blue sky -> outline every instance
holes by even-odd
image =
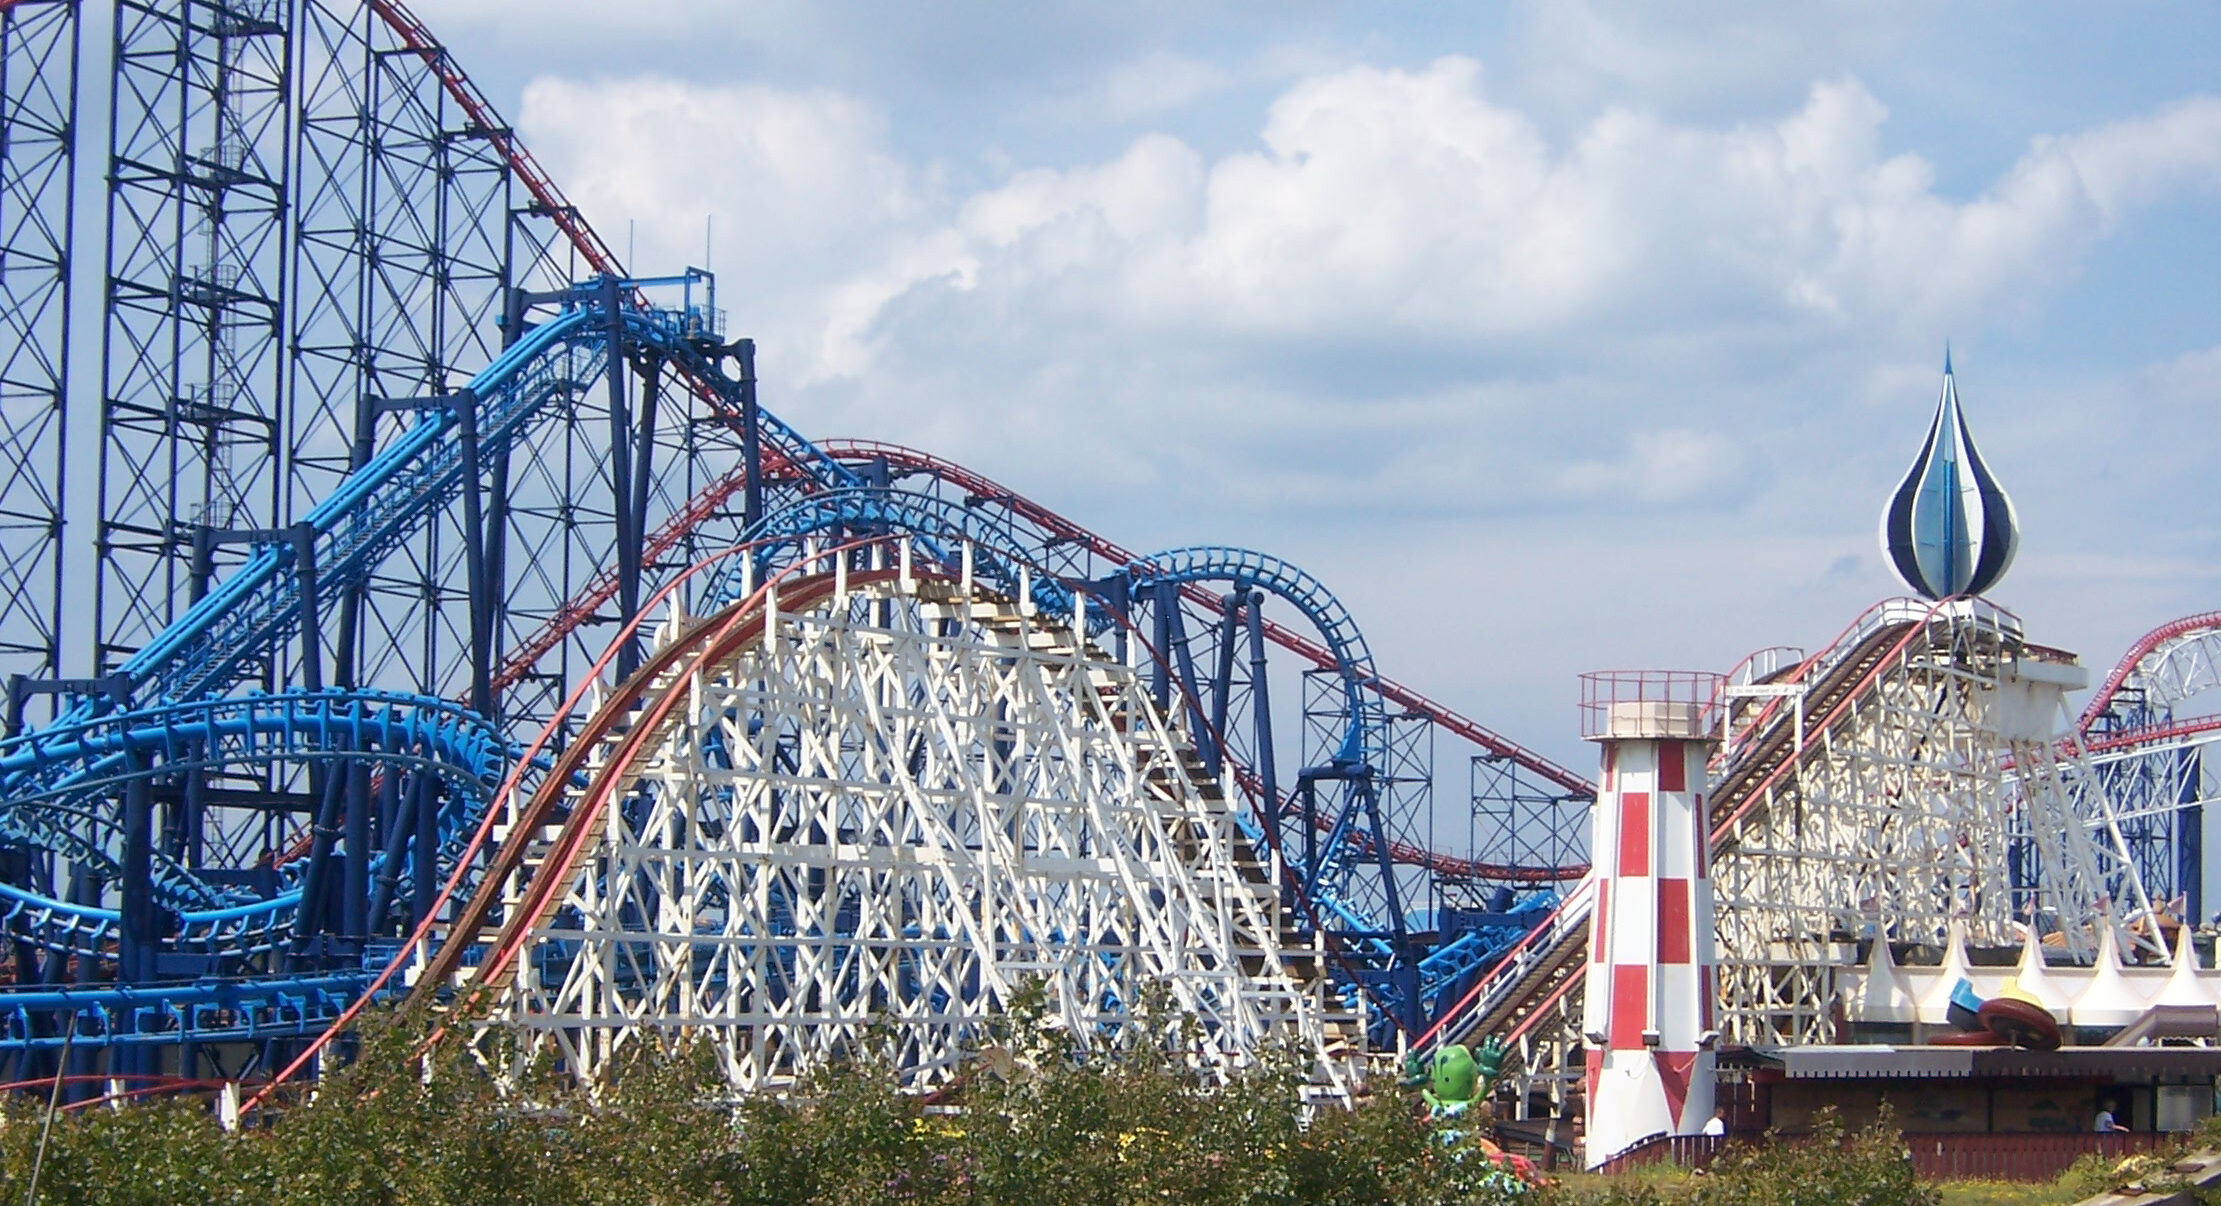
[[[701,261],[704,217],[733,330],[759,336],[767,404],[810,435],[896,439],[960,460],[1136,548],[1219,541],[1277,551],[1316,572],[1353,607],[1387,672],[1561,758],[1587,760],[1572,734],[1576,672],[1607,665],[1723,669],[1762,644],[1817,645],[1895,586],[1875,543],[1878,510],[1923,436],[1948,338],[1970,427],[2024,519],[2021,561],[1994,594],[2043,641],[2079,650],[2098,676],[2135,635],[2175,615],[2221,606],[2221,424],[2221,95],[2221,8],[2146,4],[1533,4],[1125,3],[878,5],[727,0],[444,0],[421,9],[608,238],[652,272]]]

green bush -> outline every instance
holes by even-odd
[[[2057,1182],[2061,1188],[2073,1194],[2075,1199],[2079,1200],[2110,1191],[2115,1185],[2114,1169],[2117,1161],[2100,1152],[2091,1152],[2078,1157],[2059,1177]]]
[[[39,1185],[39,1202],[56,1206],[101,1203],[516,1203],[521,1204],[726,1202],[718,1187],[729,1150],[730,1115],[705,1092],[707,1066],[697,1058],[640,1061],[614,1084],[604,1110],[575,1092],[560,1091],[533,1105],[504,1094],[464,1056],[451,1052],[439,1057],[428,1083],[410,1055],[414,1037],[390,1023],[368,1029],[357,1062],[318,1085],[312,1098],[236,1135],[224,1133],[206,1109],[196,1103],[172,1102],[70,1112],[55,1124]],[[0,1196],[22,1201],[39,1139],[38,1110],[16,1102],[0,1128]]]
[[[964,1070],[955,1108],[926,1106],[883,1067],[861,1064],[824,1070],[786,1099],[731,1100],[709,1050],[638,1054],[594,1097],[545,1074],[505,1087],[451,1045],[428,1070],[412,1056],[418,1030],[389,1021],[366,1030],[357,1059],[301,1100],[239,1134],[224,1134],[202,1107],[183,1102],[70,1112],[55,1125],[38,1198],[49,1206],[388,1203],[415,1206],[846,1206],[859,1203],[1297,1206],[1502,1206],[1521,1198],[1538,1206],[1939,1206],[1936,1190],[1916,1182],[1900,1138],[1887,1119],[1850,1137],[1833,1115],[1822,1115],[1806,1139],[1730,1149],[1708,1175],[1686,1178],[1669,1191],[1632,1177],[1586,1192],[1520,1186],[1470,1150],[1445,1145],[1421,1120],[1412,1100],[1392,1093],[1307,1116],[1298,1103],[1298,1060],[1283,1052],[1224,1085],[1198,1072],[1190,1058],[1199,1035],[1155,1000],[1138,1003],[1126,1046],[1081,1059],[1037,996],[1026,996]],[[0,1202],[22,1202],[40,1126],[36,1106],[19,1101],[0,1108]]]
[[[1847,1136],[1842,1122],[1831,1108],[1816,1115],[1809,1135],[1797,1139],[1730,1147],[1689,1197],[1692,1206],[1940,1206],[1939,1191],[1917,1179],[1899,1130],[1887,1108],[1873,1124]]]
[[[1187,1060],[1196,1036],[1177,1018],[1135,1027],[1149,1039],[1081,1061],[1035,1001],[1021,1003],[997,1041],[967,1068],[960,1112],[929,1111],[885,1070],[862,1065],[826,1070],[789,1099],[731,1102],[709,1051],[634,1058],[595,1098],[544,1076],[505,1089],[464,1056],[448,1051],[425,1078],[408,1028],[389,1023],[369,1031],[356,1062],[317,1085],[315,1095],[236,1135],[224,1133],[200,1105],[174,1103],[69,1112],[55,1125],[38,1194],[42,1204],[380,1203],[563,1206],[810,1206],[858,1203],[1327,1203],[1499,1204],[1522,1191],[1481,1160],[1443,1147],[1400,1095],[1303,1116],[1290,1061],[1272,1061],[1223,1086],[1198,1075]],[[0,1124],[0,1200],[22,1202],[39,1129],[37,1109],[18,1102]]]
[[[1662,1193],[1654,1182],[1625,1177],[1584,1193],[1555,1192],[1550,1206],[1707,1206],[1940,1206],[1940,1191],[1916,1178],[1900,1132],[1887,1111],[1873,1124],[1849,1136],[1833,1109],[1816,1114],[1810,1134],[1795,1138],[1769,1137],[1765,1143],[1730,1145],[1706,1172],[1679,1182],[1674,1192]]]

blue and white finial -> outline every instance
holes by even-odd
[[[1983,464],[1961,417],[1947,346],[1942,394],[1925,446],[1884,512],[1881,533],[1882,547],[1899,575],[1913,590],[1930,599],[1984,593],[1997,583],[2010,566],[2018,547],[2017,522],[2011,502]]]

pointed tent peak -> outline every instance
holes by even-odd
[[[1967,934],[1962,922],[1954,919],[1947,928],[1943,961],[1922,993],[1918,1003],[1920,1022],[1939,1025],[1947,1023],[1953,993],[1962,981],[1973,984],[1977,981],[1966,950]]]
[[[2064,1017],[2070,1002],[2051,978],[2039,935],[2033,924],[2025,928],[2025,942],[2020,962],[2010,983],[2015,991],[2059,1017]]]
[[[2208,977],[2203,974],[2192,939],[2190,926],[2182,926],[2172,969],[2164,985],[2150,1003],[2154,1006],[2188,1006],[2204,1008],[2221,1004]]]
[[[2096,962],[2088,979],[2069,1010],[2073,1025],[2098,1028],[2124,1026],[2134,1022],[2146,1006],[2145,995],[2124,974],[2119,961],[2119,944],[2111,917],[2107,915],[2099,921],[2100,935]]]
[[[1964,918],[1953,924],[1951,936],[1952,951],[1946,955],[1947,963],[1955,963],[1959,970],[1958,974],[1983,995],[1988,995],[2004,978],[2001,968],[1976,966],[1970,955],[1972,936],[1970,928]]]
[[[1968,933],[1964,920],[1954,919],[1947,924],[1944,968],[1952,970],[1963,976],[1972,966],[1967,950]]]
[[[1917,1020],[1919,1006],[1894,958],[1894,954],[1886,933],[1879,926],[1867,962],[1865,979],[1855,1005],[1858,1012],[1857,1021],[1872,1023],[1900,1023]]]
[[[1877,927],[1867,963],[1868,969],[1894,968],[1896,963],[1890,941],[1881,927]]]
[[[1948,337],[1946,341],[1943,369],[1944,377],[1949,378],[1953,375],[1952,358]]]
[[[2099,968],[2110,967],[2117,971],[2121,966],[2117,928],[2109,911],[2098,921],[2099,939],[2094,965]]]

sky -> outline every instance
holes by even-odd
[[[1385,673],[1573,766],[1593,760],[1575,737],[1576,675],[1595,668],[1726,669],[1757,647],[1824,645],[1874,600],[1901,593],[1876,543],[1879,511],[1926,434],[1948,341],[1969,428],[2023,521],[2019,562],[1990,597],[2022,616],[2031,639],[2079,651],[2098,679],[2136,636],[2174,616],[2221,607],[2221,295],[2221,7],[2135,3],[1390,3],[857,3],[838,0],[421,0],[418,9],[603,235],[643,274],[710,266],[733,333],[755,336],[765,404],[808,436],[892,439],[963,463],[1133,549],[1216,542],[1273,551],[1314,572],[1352,609]]]

